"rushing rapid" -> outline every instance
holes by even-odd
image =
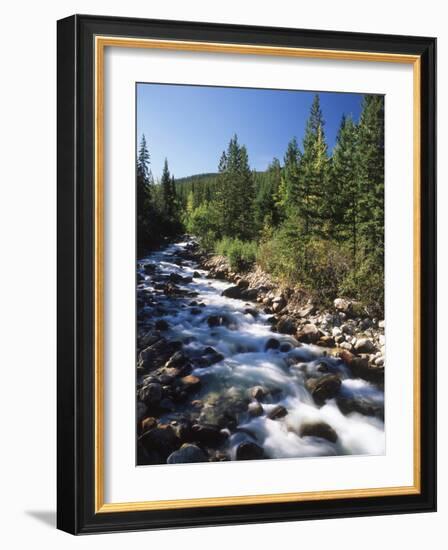
[[[186,241],[170,245],[138,261],[138,296],[148,295],[152,299],[139,302],[138,327],[140,335],[153,328],[156,322],[163,326],[165,339],[182,343],[182,352],[191,359],[191,375],[201,380],[198,389],[181,402],[169,402],[159,413],[158,422],[174,423],[181,418],[188,418],[193,422],[219,426],[225,437],[218,448],[229,459],[238,459],[237,450],[242,443],[249,442],[261,447],[265,458],[313,457],[335,455],[379,455],[385,452],[384,412],[384,392],[382,388],[360,378],[354,378],[346,364],[317,346],[298,343],[294,337],[273,332],[269,316],[252,303],[221,296],[222,292],[231,285],[227,282],[207,277],[207,271],[198,268],[197,263],[184,254],[190,242]],[[340,380],[338,396],[317,402],[310,391],[310,382],[336,374]],[[341,400],[361,403],[374,414],[341,410]],[[160,282],[172,279],[181,292],[170,295],[162,292]],[[137,379],[138,388],[143,386],[150,373],[139,371]],[[214,354],[216,360],[208,365],[200,361],[204,354]]]

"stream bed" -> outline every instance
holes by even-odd
[[[166,246],[137,262],[137,461],[138,465],[168,463],[345,455],[381,455],[385,450],[384,413],[384,388],[354,376],[343,361],[320,347],[300,343],[292,336],[273,332],[270,317],[253,302],[223,296],[222,292],[231,286],[228,282],[208,277],[208,272],[200,268],[190,252],[195,246],[194,240],[187,240]]]

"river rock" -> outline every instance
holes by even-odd
[[[385,320],[381,320],[378,322],[378,326],[380,329],[384,329],[385,327]]]
[[[339,392],[341,385],[341,380],[338,375],[328,374],[317,379],[313,378],[307,380],[306,385],[317,405],[323,405],[326,400],[334,398]]]
[[[146,404],[149,408],[157,407],[161,401],[162,395],[162,386],[158,383],[151,382],[151,383],[145,385],[139,390],[138,395],[139,400]]]
[[[352,302],[346,299],[340,298],[338,298],[334,300],[334,305],[335,309],[342,312],[346,314],[350,313],[352,308]]]
[[[265,345],[265,349],[266,351],[270,349],[279,349],[280,345],[280,341],[275,338],[269,338]]]
[[[321,336],[317,343],[317,345],[324,347],[332,347],[335,345],[335,341],[333,337],[331,336]]]
[[[147,408],[146,404],[141,401],[137,401],[137,421],[139,421],[143,419],[147,412]]]
[[[361,398],[347,397],[339,396],[336,401],[339,408],[344,415],[350,414],[354,412],[367,416],[376,416],[380,418],[384,419],[384,409],[382,405],[370,402],[368,400]]]
[[[239,288],[241,287],[234,285],[236,286],[233,286],[229,287],[222,292],[221,295],[228,298],[236,299],[240,299],[242,294],[242,288]]]
[[[239,444],[236,450],[236,460],[255,460],[264,458],[264,452],[262,448],[254,442],[247,441]]]
[[[200,388],[201,384],[201,379],[193,375],[188,375],[184,377],[181,380],[182,389],[188,393],[192,393],[196,391]]]
[[[337,441],[338,437],[336,432],[331,426],[324,422],[316,422],[314,423],[304,423],[300,428],[299,433],[300,437],[310,436],[315,437],[319,437],[327,440],[333,443]]]
[[[257,300],[259,291],[257,288],[249,288],[251,289],[246,289],[241,292],[241,299],[249,301],[253,301]]]
[[[212,347],[208,347],[203,350],[201,357],[196,358],[194,361],[197,366],[202,368],[210,366],[219,362],[224,359],[224,355],[218,352]]]
[[[221,445],[225,440],[227,436],[226,436],[225,432],[222,432],[219,426],[212,424],[194,424],[192,427],[192,440],[203,444],[212,447]]]
[[[204,462],[208,461],[208,458],[204,452],[200,448],[195,445],[191,444],[184,444],[181,448],[169,455],[167,462],[168,464],[189,463],[193,463]]]
[[[366,338],[359,338],[361,339],[357,339],[356,344],[355,342],[354,349],[359,353],[371,353],[377,350],[374,344],[370,339]]]
[[[160,366],[164,363],[178,350],[182,347],[182,343],[177,341],[168,342],[165,338],[161,338],[140,352],[139,357],[139,365],[143,366],[147,370],[151,370]]]
[[[280,405],[276,405],[267,415],[268,418],[272,420],[277,420],[287,415],[288,413],[287,409],[284,406]]]
[[[174,353],[165,364],[165,369],[172,369],[170,368],[178,369],[185,366],[189,361],[189,359],[183,352],[179,350]]]
[[[319,329],[313,324],[309,323],[304,326],[301,331],[297,333],[297,339],[299,342],[312,344],[317,342],[320,336]]]
[[[316,307],[314,304],[310,303],[311,304],[306,305],[297,311],[297,313],[300,318],[304,318],[308,317],[314,313],[316,309]]]
[[[166,331],[169,329],[169,325],[167,321],[162,319],[158,320],[157,320],[155,324],[155,329],[159,331]]]
[[[141,427],[142,433],[147,431],[157,426],[157,422],[156,418],[152,417],[145,417],[141,422]]]
[[[272,300],[272,309],[274,313],[277,313],[281,311],[286,305],[286,299],[282,296],[278,296]]]
[[[282,317],[278,322],[276,327],[278,332],[284,334],[292,335],[295,334],[296,330],[296,324],[293,318],[289,317]]]
[[[249,388],[248,392],[247,392],[249,397],[258,401],[262,400],[268,393],[268,392],[263,386],[259,385]]]
[[[142,445],[146,452],[154,451],[158,453],[163,462],[165,462],[169,455],[179,448],[181,442],[170,425],[160,425],[159,423],[158,427],[148,430],[141,435],[138,440]]]
[[[263,408],[261,404],[257,401],[255,401],[248,404],[248,412],[249,416],[253,417],[257,417],[262,415],[263,413]]]

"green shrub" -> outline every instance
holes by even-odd
[[[231,268],[237,271],[242,271],[249,270],[255,262],[257,257],[257,243],[254,241],[243,241],[239,239],[234,239],[227,237],[225,237],[215,244],[215,249],[216,253],[227,257],[229,261]]]

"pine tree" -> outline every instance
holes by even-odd
[[[307,122],[303,142],[303,152],[300,159],[299,168],[299,186],[295,193],[294,198],[298,213],[303,222],[305,237],[325,235],[328,213],[328,200],[327,193],[329,170],[329,165],[324,130],[324,122],[318,93],[316,94],[311,107],[310,115]]]
[[[165,158],[163,170],[161,180],[162,193],[164,206],[164,210],[166,217],[170,220],[172,219],[174,211],[174,205],[173,182],[169,170],[168,166],[168,162],[166,158]]]
[[[223,235],[244,240],[254,237],[254,201],[255,197],[253,175],[249,166],[247,151],[245,147],[239,145],[237,136],[235,134],[230,141],[227,150],[222,154],[219,164],[220,172],[218,202],[221,219],[220,223]]]
[[[382,96],[376,95],[365,95],[364,97],[359,125],[357,155],[356,155],[359,185],[360,236],[366,254],[374,257],[382,266],[384,251],[384,101]]]
[[[359,188],[357,154],[357,127],[352,118],[343,116],[341,122],[331,160],[331,175],[329,188],[331,223],[330,236],[340,242],[349,241],[354,265],[356,263],[358,247],[360,216],[359,207]]]
[[[137,229],[138,239],[137,246],[139,251],[142,251],[149,246],[153,237],[151,223],[153,218],[152,195],[153,180],[150,168],[150,157],[144,133],[141,139],[137,158],[136,171]]]

